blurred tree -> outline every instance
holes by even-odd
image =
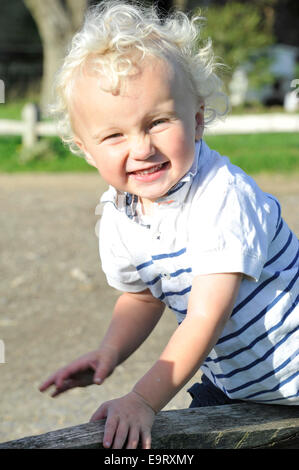
[[[253,5],[263,13],[265,20],[273,29],[278,43],[285,44],[298,47],[299,45],[298,25],[299,13],[299,4],[298,0],[238,0],[240,3]],[[187,0],[192,3],[196,2],[197,6],[201,5],[205,6],[218,5],[222,6],[231,2],[228,0]]]
[[[252,86],[259,86],[271,82],[272,77],[268,69],[269,62],[266,56],[260,55],[256,55],[256,51],[261,51],[272,44],[274,40],[272,29],[273,22],[264,14],[263,9],[255,4],[255,2],[240,2],[230,1],[221,5],[211,5],[207,8],[200,8],[199,13],[204,16],[207,20],[203,27],[200,41],[204,41],[208,38],[212,39],[214,52],[220,62],[224,63],[229,68],[225,70],[223,77],[224,82],[228,83],[233,73],[237,67],[247,62],[250,56],[254,56],[253,64],[249,73],[249,81]],[[267,0],[262,0],[263,8]]]
[[[49,102],[50,102],[53,82],[53,78],[62,60],[68,45],[75,31],[79,28],[82,23],[88,0],[24,0],[25,4],[31,13],[37,25],[43,45],[43,74],[40,103],[42,113],[44,113]]]
[[[16,97],[24,96],[24,94],[33,94],[39,91],[40,78],[42,75],[42,44],[34,21],[28,10],[24,4],[23,0],[1,0],[0,13],[0,77],[5,83],[6,99],[10,100]]]
[[[277,3],[275,11],[276,16],[275,25],[275,33],[280,43],[286,44],[299,47],[298,20],[299,22],[299,4],[298,0],[277,0]]]

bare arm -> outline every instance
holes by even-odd
[[[170,400],[195,373],[199,368],[218,339],[233,308],[242,278],[242,274],[215,274],[213,275],[199,276],[194,279],[188,307],[188,312],[186,318],[174,333],[159,359],[148,372],[135,386],[133,390],[139,394],[157,411],[161,410]]]
[[[104,441],[104,447],[122,448],[127,437],[128,441],[127,448],[135,448],[141,438],[143,448],[149,448],[151,440],[150,433],[155,413],[163,408],[169,401],[196,372],[218,339],[224,326],[230,315],[235,302],[242,278],[242,274],[216,274],[214,275],[198,276],[194,280],[190,296],[187,317],[172,336],[157,362],[153,366],[138,382],[130,393],[121,398],[104,403],[94,414],[91,420],[106,418]]]
[[[125,360],[142,344],[152,331],[161,317],[166,306],[161,301],[153,297],[149,289],[138,293],[125,293],[120,296],[115,305],[111,321],[107,331],[102,341],[99,349],[104,350],[109,349],[114,351],[117,357],[117,364],[121,364]]]

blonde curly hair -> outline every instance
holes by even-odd
[[[50,108],[50,113],[57,119],[58,131],[63,141],[69,145],[71,151],[76,154],[82,155],[81,151],[74,142],[74,134],[72,129],[69,105],[71,101],[73,88],[76,78],[86,66],[95,73],[109,79],[109,91],[114,93],[120,89],[121,82],[133,73],[143,60],[150,56],[168,61],[173,60],[181,66],[188,79],[195,97],[205,105],[205,124],[212,122],[215,118],[226,115],[228,108],[228,98],[222,91],[222,82],[215,72],[218,65],[213,54],[211,40],[208,40],[204,47],[198,47],[201,26],[204,19],[198,15],[189,19],[188,15],[180,11],[176,11],[161,19],[155,6],[148,7],[123,1],[110,0],[101,2],[87,11],[82,29],[74,35],[68,52],[61,67],[56,76],[55,85],[55,101]],[[103,84],[99,85],[104,88]]]

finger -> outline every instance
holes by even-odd
[[[119,421],[118,417],[114,416],[107,418],[105,426],[103,442],[103,446],[106,448],[110,448],[113,442],[116,430],[118,426]]]
[[[107,408],[104,403],[103,405],[100,406],[92,416],[91,415],[90,422],[91,422],[99,420],[104,419],[107,417]]]
[[[63,383],[66,379],[73,378],[78,375],[82,375],[82,373],[86,373],[87,369],[88,369],[89,365],[84,359],[85,358],[79,358],[65,367],[59,370],[56,374],[56,380],[55,382],[58,388],[61,388],[63,385]]]
[[[56,388],[52,394],[50,395],[53,397],[54,397],[72,388],[79,386],[79,381],[74,379],[68,379],[64,381],[61,387],[56,386]]]
[[[122,449],[127,439],[129,430],[129,426],[127,422],[126,421],[124,422],[120,422],[118,425],[117,430],[116,428],[113,444],[113,449]]]
[[[76,387],[80,387],[82,384],[81,385],[82,380],[75,378],[64,378],[65,374],[64,375],[57,377],[53,382],[52,380],[52,385],[55,385],[56,387],[54,391],[50,396],[55,397],[60,394],[63,393],[68,390]]]
[[[57,389],[63,389],[63,383],[66,379],[75,374],[86,370],[87,366],[86,361],[83,357],[74,361],[65,367],[60,369],[53,374],[44,382],[43,382],[39,388],[40,391],[44,391],[52,385],[56,385]],[[90,361],[90,367],[95,370],[95,365],[94,361]]]
[[[134,427],[130,429],[128,440],[127,444],[126,449],[136,449],[138,445],[139,441],[140,433],[139,429]]]
[[[56,385],[58,388],[62,387],[63,382],[68,375],[70,375],[69,368],[69,367],[61,369],[60,369],[53,374],[39,387],[40,391],[44,391],[52,385]]]
[[[142,449],[150,449],[151,447],[151,433],[150,429],[144,429],[142,432],[141,437],[142,445]]]
[[[73,370],[73,368],[69,367],[63,369],[57,374],[55,383],[58,389],[59,387],[59,389],[63,388],[64,383],[66,383],[68,378],[75,372],[77,371],[77,369]]]
[[[50,376],[40,387],[40,391],[44,391],[52,385],[56,385],[59,388],[61,388],[65,379],[72,373],[72,369],[69,365],[68,367],[61,369],[60,369]]]
[[[92,360],[89,362],[89,366],[95,371],[96,371],[98,362],[98,360]]]
[[[97,384],[102,384],[104,381],[108,376],[110,372],[110,367],[106,364],[102,362],[101,362],[97,368],[94,375],[93,381]]]
[[[39,390],[42,392],[49,388],[51,385],[55,384],[56,373],[52,375],[49,378],[39,386]]]

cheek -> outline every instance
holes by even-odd
[[[193,159],[195,146],[195,136],[186,129],[181,129],[180,131],[176,132],[169,136],[167,140],[167,144],[169,151],[169,156],[173,158],[173,160],[180,161],[184,158],[184,160],[188,160],[189,158]]]
[[[98,149],[93,154],[96,164],[98,170],[101,175],[106,181],[109,180],[111,181],[115,179],[120,177],[124,172],[124,158],[122,158],[122,154],[116,149],[103,149],[100,153]]]

